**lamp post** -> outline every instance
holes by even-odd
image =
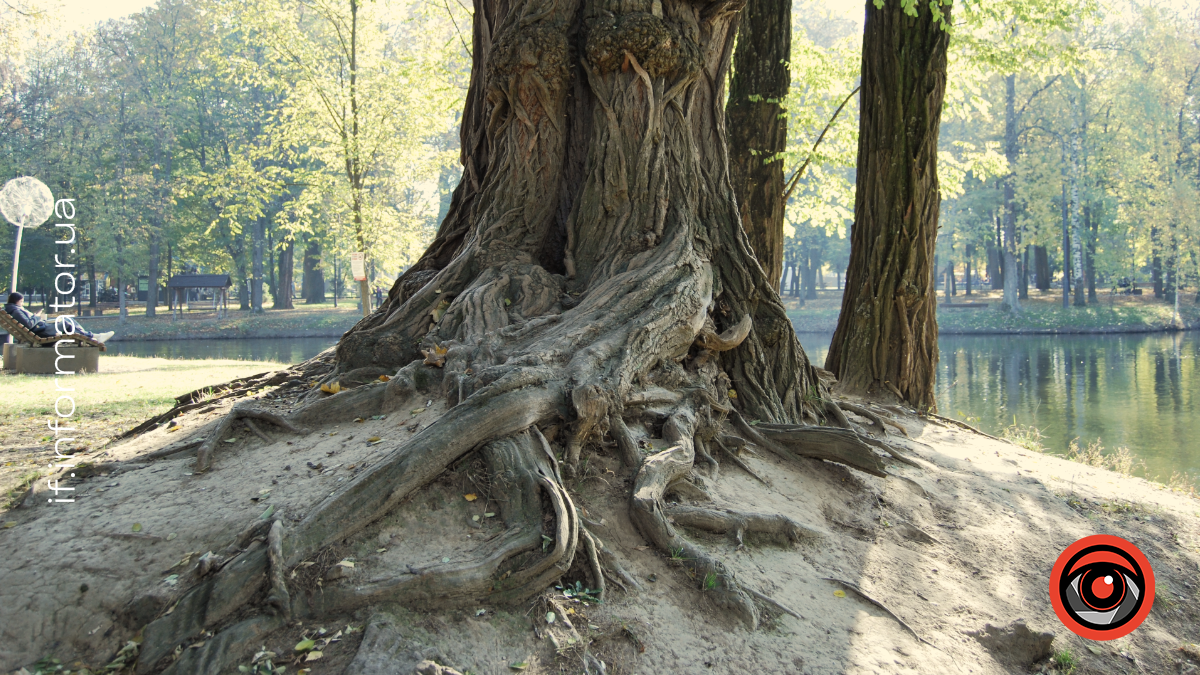
[[[24,228],[37,228],[49,218],[53,210],[53,197],[51,191],[44,183],[33,177],[20,177],[7,182],[0,191],[0,213],[12,224],[18,228],[14,248],[10,293],[17,291],[20,250]]]

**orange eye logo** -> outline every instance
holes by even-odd
[[[1093,640],[1111,640],[1128,634],[1141,624],[1151,609],[1154,597],[1154,575],[1146,557],[1137,547],[1121,538],[1109,535],[1093,535],[1079,540],[1067,548],[1058,558],[1051,573],[1049,588],[1051,601],[1057,615],[1066,627],[1081,637]]]

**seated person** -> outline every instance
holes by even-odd
[[[35,315],[23,308],[23,294],[13,292],[9,295],[4,310],[19,323],[39,337],[46,338],[59,337],[53,322],[46,322],[39,314]],[[94,334],[82,327],[70,317],[62,317],[64,326],[62,335],[76,334],[104,343],[114,335],[113,331],[98,334]],[[74,330],[70,331],[72,325]]]

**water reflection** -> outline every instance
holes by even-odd
[[[1107,449],[1127,446],[1147,463],[1146,475],[1167,478],[1175,471],[1200,472],[1200,345],[1200,334],[1193,333],[1050,336],[943,336],[940,340],[940,362],[935,394],[942,414],[975,421],[983,430],[995,433],[1014,423],[1038,427],[1046,437],[1043,444],[1052,451],[1064,453],[1073,438],[1085,443],[1099,439]],[[800,338],[815,364],[822,365],[831,335],[800,334]]]
[[[135,356],[180,359],[225,359],[282,362],[292,364],[298,363],[314,356],[337,342],[336,338],[314,338],[168,340],[139,342],[109,342],[107,353]]]

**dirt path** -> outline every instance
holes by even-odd
[[[325,644],[322,659],[303,663],[313,673],[409,673],[419,658],[434,658],[465,673],[511,673],[510,664],[526,663],[524,673],[583,672],[583,642],[609,673],[1052,673],[1037,633],[1053,634],[1053,651],[1069,651],[1083,673],[1187,673],[1185,644],[1200,642],[1200,605],[1195,601],[1200,567],[1200,501],[1158,486],[914,418],[906,423],[913,440],[905,442],[920,468],[892,463],[884,479],[815,460],[790,465],[764,453],[742,458],[771,484],[767,487],[725,460],[718,474],[699,477],[719,507],[782,513],[822,533],[798,544],[748,538],[739,552],[732,538],[687,531],[688,537],[727,559],[737,577],[803,617],[780,613],[754,633],[712,603],[699,583],[645,543],[625,514],[628,487],[615,458],[597,454],[572,488],[583,516],[643,588],[628,594],[612,587],[603,605],[555,588],[531,605],[504,608],[470,607],[422,613],[392,606],[256,634],[245,645],[244,665],[261,646],[285,656],[302,637],[341,637]],[[399,447],[418,428],[441,413],[438,405],[373,421],[331,420],[316,433],[300,438],[272,430],[270,445],[240,429],[219,449],[213,471],[194,476],[190,452],[74,484],[76,503],[49,505],[43,488],[23,507],[3,515],[7,529],[0,530],[0,672],[10,672],[51,655],[72,666],[102,667],[151,619],[170,609],[180,590],[179,578],[205,551],[218,550],[269,509],[293,523],[342,482]],[[288,585],[319,602],[324,590],[468,555],[495,531],[485,488],[468,457],[361,536],[297,569]],[[1047,597],[1050,569],[1061,549],[1085,535],[1111,533],[1136,543],[1148,557],[1158,581],[1155,607],[1139,630],[1112,642],[1087,642],[1062,627]],[[107,451],[116,459],[131,459],[171,442],[203,433],[222,410],[183,416],[180,432],[158,430]],[[557,652],[546,635],[548,610],[570,622],[580,639]],[[316,573],[352,561],[338,581]],[[887,608],[891,615],[853,590],[854,586]]]

